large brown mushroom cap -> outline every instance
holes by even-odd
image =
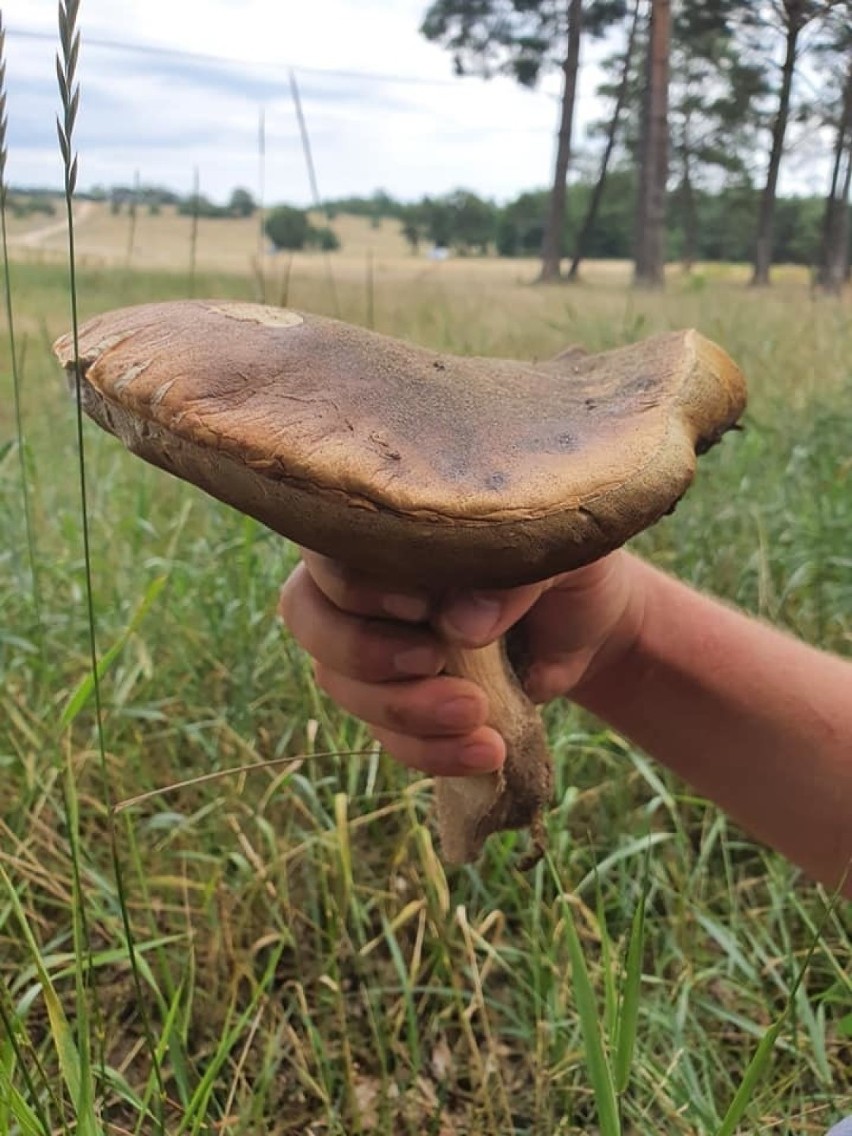
[[[292,540],[398,582],[440,587],[496,587],[528,582],[590,562],[626,541],[672,508],[694,477],[695,458],[737,422],[746,401],[739,369],[721,349],[694,331],[669,333],[595,356],[574,351],[543,365],[445,355],[321,317],[243,303],[186,300],[124,309],[90,320],[79,333],[85,411],[135,453],[254,517]],[[73,370],[73,340],[65,335],[54,346],[61,363]]]
[[[590,563],[670,511],[692,480],[696,457],[737,421],[746,400],[742,376],[724,352],[693,331],[664,335],[596,356],[573,350],[543,365],[443,355],[320,317],[241,303],[189,301],[147,305],[106,314],[85,324],[79,337],[81,389],[86,411],[134,452],[298,542],[398,585],[422,585],[438,594],[449,588],[510,586]],[[473,859],[493,830],[530,825],[536,849],[543,846],[542,814],[551,794],[552,767],[541,722],[498,645],[450,652],[447,668],[480,684],[489,696],[489,721],[506,739],[507,758],[501,771],[473,778],[438,778],[436,793],[443,854],[455,863]],[[55,344],[59,359],[74,373],[74,342],[66,335]]]

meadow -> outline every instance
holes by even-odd
[[[21,376],[23,447],[19,446],[7,343],[3,343],[0,467],[0,1133],[396,1134],[545,1136],[604,1131],[594,1090],[602,1075],[588,1043],[583,974],[588,973],[604,1060],[612,1060],[622,977],[639,978],[634,1047],[618,1084],[618,1123],[623,1133],[718,1133],[762,1038],[777,1025],[774,1049],[736,1131],[817,1136],[852,1105],[852,913],[823,892],[597,721],[565,704],[546,709],[558,780],[547,823],[553,860],[520,874],[516,836],[493,837],[479,865],[445,871],[429,826],[430,783],[398,768],[313,686],[310,666],[274,616],[279,586],[294,562],[293,548],[250,521],[133,458],[87,423],[84,431],[96,634],[101,659],[105,763],[100,758],[91,686],[75,414],[49,344],[70,325],[62,234],[13,230],[11,277]],[[744,368],[751,390],[745,428],[702,459],[697,482],[677,511],[633,544],[656,564],[813,642],[846,654],[852,650],[852,325],[848,300],[813,299],[804,272],[780,269],[771,291],[746,289],[744,267],[702,265],[687,277],[672,269],[665,295],[634,292],[626,264],[590,264],[578,286],[534,288],[531,262],[463,259],[435,263],[408,255],[391,221],[376,230],[347,217],[342,254],[255,259],[257,223],[202,222],[190,281],[188,219],[166,215],[129,221],[95,205],[80,215],[78,290],[82,317],[123,304],[188,295],[257,299],[263,276],[267,297],[454,352],[542,359],[575,342],[600,350],[670,328],[694,326],[724,346]],[[644,936],[631,933],[643,904]]]

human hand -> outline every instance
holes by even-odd
[[[480,647],[494,641],[522,620],[525,662],[524,687],[532,701],[543,702],[578,691],[584,683],[629,650],[641,627],[643,608],[641,574],[634,571],[636,561],[622,550],[586,567],[538,583],[509,590],[454,594],[437,603],[424,593],[391,591],[325,557],[307,551],[282,590],[279,611],[297,641],[313,657],[317,684],[347,711],[368,723],[384,748],[403,764],[437,776],[456,776],[497,770],[506,756],[503,738],[487,724],[489,709],[484,691],[468,679],[442,674],[449,646]]]

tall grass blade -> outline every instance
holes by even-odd
[[[733,1136],[739,1125],[754,1095],[755,1090],[768,1069],[776,1042],[793,1009],[798,994],[829,919],[838,902],[846,876],[824,910],[818,925],[812,936],[807,953],[797,973],[783,1009],[777,1020],[767,1029],[746,1069],[741,1082],[715,1136]]]
[[[10,1072],[7,1068],[2,1052],[0,1052],[0,1131],[10,1134],[13,1130],[13,1123],[22,1136],[49,1136],[49,1130],[42,1122],[32,1106],[26,1100],[12,1082]]]
[[[121,653],[130,638],[138,629],[150,609],[156,601],[167,581],[167,575],[162,575],[151,582],[123,632],[113,645],[100,657],[94,670],[84,675],[69,698],[60,718],[60,725],[64,728],[70,726],[94,695],[96,682],[101,680]]]
[[[49,1136],[52,1129],[29,1069],[21,1051],[14,1020],[14,1009],[7,1002],[7,993],[4,987],[0,986],[0,1021],[8,1042],[8,1049],[4,1052],[0,1049],[0,1086],[3,1090],[0,1100],[5,1096],[9,1103],[9,1109],[23,1129],[31,1120],[41,1126],[34,1130],[41,1136]],[[15,1062],[19,1068],[32,1105],[28,1104],[11,1082],[13,1067]],[[44,1083],[43,1070],[39,1068]],[[0,1126],[0,1131],[6,1130]]]
[[[19,926],[23,940],[30,954],[42,994],[54,1045],[62,1077],[75,1108],[80,1103],[81,1089],[81,1071],[80,1056],[75,1045],[73,1032],[43,960],[42,953],[33,933],[17,892],[1,862],[0,864],[0,881],[7,892],[8,900]]]
[[[79,1094],[74,1106],[78,1130],[95,1132],[98,1126],[94,1110],[95,1093],[92,1078],[91,1058],[92,1034],[86,978],[93,973],[92,948],[86,921],[85,900],[80,875],[79,809],[73,770],[69,752],[66,770],[65,808],[72,865],[72,936],[74,955],[76,1049],[79,1061]],[[101,1053],[101,1075],[105,1082],[105,1061]],[[93,999],[94,1014],[100,1019],[98,1002]],[[83,959],[87,959],[87,972],[81,964]]]
[[[268,303],[265,252],[266,244],[265,223],[266,219],[265,200],[266,165],[266,140],[265,109],[260,107],[258,121],[258,201],[257,205],[258,213],[257,250],[258,275],[260,287],[260,299],[263,304]]]
[[[142,1019],[145,1038],[159,1088],[159,1130],[165,1135],[165,1090],[141,982],[128,910],[124,895],[123,876],[112,809],[109,774],[107,766],[99,665],[96,638],[83,418],[75,239],[73,208],[78,166],[73,150],[73,130],[79,106],[79,87],[75,79],[81,35],[76,28],[79,0],[60,0],[58,12],[62,50],[56,61],[63,114],[57,124],[64,166],[64,195],[67,227],[71,330],[74,353],[74,383],[79,483],[84,562],[85,590],[90,660],[91,692],[94,704],[95,726],[110,844],[110,850],[128,956]],[[79,936],[88,944],[83,897],[79,894],[77,905],[80,921]],[[71,851],[75,875],[79,884],[79,862],[76,841],[71,841]],[[72,780],[70,805],[73,809],[74,784]]]
[[[200,180],[199,169],[195,166],[193,176],[193,189],[191,203],[190,254],[188,292],[190,299],[195,296],[197,265],[197,253],[200,201]]]
[[[564,916],[564,923],[570,961],[575,1000],[583,1038],[587,1070],[594,1094],[602,1136],[621,1136],[621,1125],[613,1075],[605,1052],[604,1038],[596,1001],[583,951],[574,921],[573,911],[566,897],[552,858],[548,856],[547,861],[554,880],[559,890]]]
[[[332,221],[328,211],[323,204],[320,196],[307,125],[303,110],[296,74],[292,69],[289,74],[291,91],[307,169],[313,204],[316,210],[324,214],[327,225]],[[332,302],[333,312],[336,318],[341,318],[341,310],[329,253],[324,252],[324,259],[327,281]]]
[[[636,1042],[645,933],[645,915],[647,887],[643,887],[631,925],[625,969],[623,990],[618,1017],[616,1033],[614,1067],[615,1089],[619,1095],[625,1092],[629,1083]]]
[[[140,195],[140,172],[136,170],[134,176],[133,190],[130,197],[128,217],[128,233],[124,267],[126,271],[130,270],[134,254]]]
[[[173,1135],[180,1136],[189,1130],[194,1134],[205,1129],[209,1102],[215,1091],[216,1077],[225,1064],[247,1025],[256,1013],[262,1000],[269,990],[277,967],[284,950],[284,944],[280,943],[271,951],[269,960],[242,1012],[231,1027],[223,1031],[214,1050],[210,1055],[200,1081]]]
[[[7,222],[7,184],[6,180],[7,148],[7,128],[5,34],[2,12],[0,10],[0,236],[2,240],[5,307],[12,379],[15,427],[20,469],[21,495],[30,573],[34,613],[37,627],[42,628],[41,605],[35,541],[32,518],[21,395],[21,382],[12,299],[11,274],[8,251]]]
[[[371,247],[367,253],[366,280],[366,320],[365,325],[368,329],[373,330],[375,326],[375,288],[374,255]]]

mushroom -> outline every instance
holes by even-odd
[[[79,368],[84,410],[132,452],[251,516],[292,541],[342,561],[390,585],[426,588],[437,599],[459,589],[497,589],[536,581],[599,559],[672,510],[693,479],[695,459],[735,425],[746,404],[742,374],[723,350],[693,330],[658,335],[634,345],[592,355],[575,348],[541,364],[448,355],[314,315],[238,302],[185,301],[141,305],[104,314],[86,323],[79,332]],[[490,722],[505,738],[508,756],[501,772],[472,777],[437,779],[436,801],[443,856],[451,864],[474,860],[491,832],[529,826],[536,851],[543,849],[542,815],[552,792],[552,767],[542,723],[510,664],[505,643],[482,649],[453,651],[447,670],[482,684],[489,698]],[[53,347],[73,380],[76,368],[72,336],[65,335]]]

